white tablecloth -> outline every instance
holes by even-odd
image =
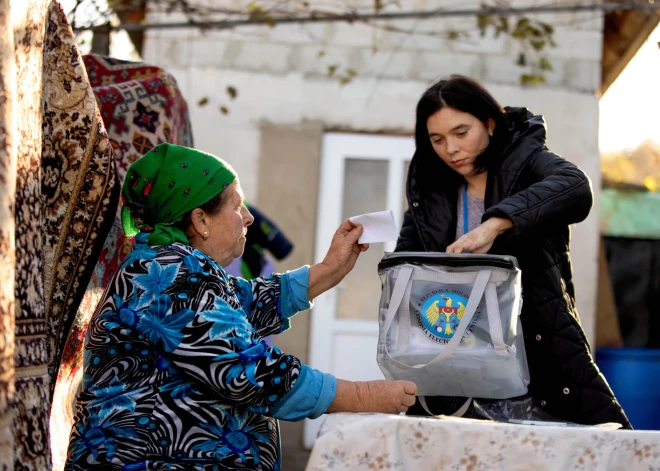
[[[612,430],[550,426],[513,425],[453,418],[422,418],[375,414],[337,414],[328,416],[320,431],[307,466],[307,471],[346,470],[410,470],[414,471],[449,470],[472,471],[491,470],[514,471],[621,470],[660,471],[660,432]]]

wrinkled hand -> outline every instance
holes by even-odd
[[[406,412],[415,402],[415,395],[418,389],[415,383],[408,381],[374,380],[376,381],[356,382],[358,401],[358,406],[361,412],[374,412],[398,414],[402,412]]]
[[[505,218],[497,218],[493,217],[483,223],[473,230],[462,236],[447,248],[446,253],[468,253],[483,254],[488,252],[491,248],[497,236],[514,226],[511,221]]]
[[[352,270],[360,254],[369,248],[369,244],[358,244],[357,241],[363,232],[363,227],[354,225],[349,219],[345,219],[342,223],[333,236],[330,247],[327,254],[322,263],[328,267],[332,272],[342,279]]]
[[[335,233],[332,239],[331,245],[324,260],[320,263],[316,264],[310,268],[308,294],[308,299],[313,299],[322,293],[337,285],[353,268],[357,260],[358,256],[369,248],[369,244],[358,244],[357,241],[363,231],[362,226],[357,226],[353,224],[347,219],[341,225]]]
[[[407,411],[415,402],[415,395],[417,391],[417,385],[409,381],[402,381],[380,380],[361,382],[354,382],[337,379],[336,395],[325,413],[349,412],[354,413],[368,412],[397,414]]]

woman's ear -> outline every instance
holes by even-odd
[[[191,211],[190,217],[191,222],[190,226],[189,231],[193,237],[199,236],[203,239],[208,238],[209,232],[207,216],[205,212],[200,208],[196,208]]]
[[[495,120],[491,118],[488,118],[487,123],[487,129],[489,136],[491,136],[492,138],[495,128]]]

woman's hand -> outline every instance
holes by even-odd
[[[337,379],[337,387],[334,399],[326,412],[330,413],[343,412],[374,412],[398,414],[407,411],[415,402],[415,395],[418,391],[416,384],[409,381],[378,380],[362,382],[354,382]]]
[[[492,246],[497,236],[498,236],[514,226],[509,219],[493,217],[483,223],[473,230],[462,236],[447,248],[446,253],[464,253],[468,252],[478,254],[483,254],[488,252]]]
[[[338,284],[353,268],[360,254],[368,249],[369,244],[358,244],[357,241],[362,234],[363,230],[362,226],[356,226],[346,219],[334,234],[331,244],[326,256],[322,262],[311,267],[309,278],[308,299],[313,299],[317,296]]]

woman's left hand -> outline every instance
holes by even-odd
[[[357,260],[358,256],[369,248],[369,244],[358,244],[357,241],[362,234],[363,230],[362,226],[356,226],[347,219],[339,226],[332,239],[331,245],[326,256],[322,262],[313,266],[310,269],[308,296],[310,300],[338,284],[353,268]]]
[[[512,223],[509,219],[493,217],[480,225],[475,229],[462,236],[447,248],[446,253],[464,253],[468,252],[478,254],[483,254],[488,252],[492,246],[497,236],[503,233],[507,230],[513,227]]]

